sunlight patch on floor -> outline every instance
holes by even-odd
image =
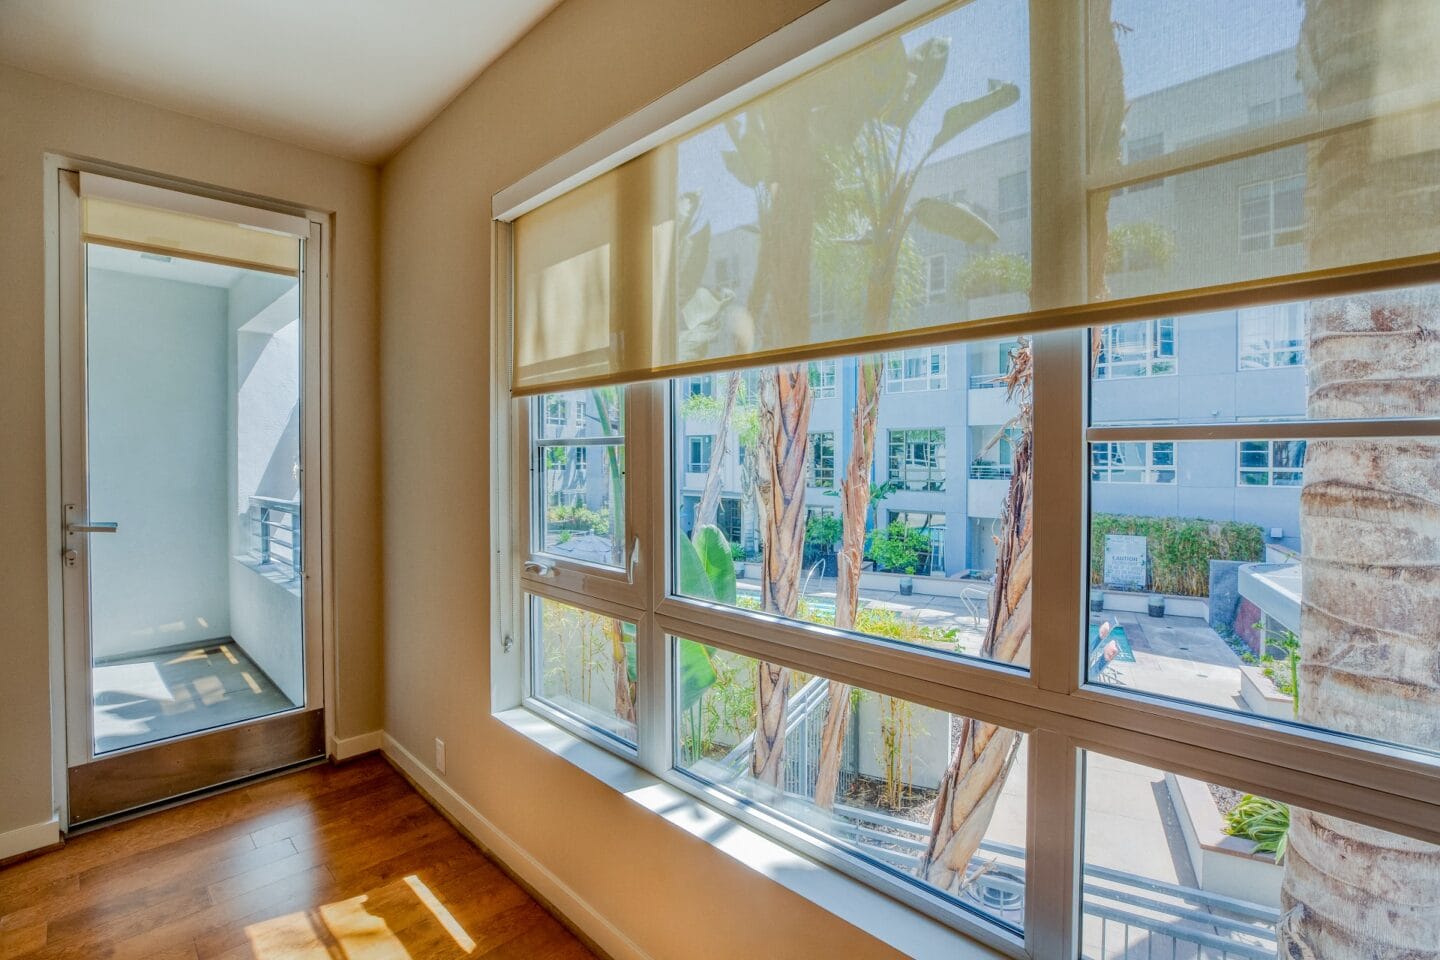
[[[368,893],[255,923],[245,928],[250,947],[250,960],[420,960],[440,956],[435,951],[443,949],[443,956],[469,956],[478,945],[451,912],[417,875],[412,874]],[[458,949],[458,955],[441,946],[446,935]]]
[[[476,949],[476,944],[461,925],[428,887],[415,875],[410,875],[404,878],[419,899],[431,912],[444,929],[448,932],[459,948],[467,953]]]

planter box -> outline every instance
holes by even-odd
[[[1140,613],[1144,614],[1148,613],[1148,602],[1153,593],[1148,592],[1119,591],[1109,587],[1093,587],[1097,590],[1104,589],[1103,609],[1109,611]],[[1209,608],[1207,601],[1202,598],[1165,595],[1165,615],[1202,619],[1208,622]]]
[[[1270,718],[1293,721],[1295,717],[1294,704],[1292,697],[1277,690],[1271,680],[1265,675],[1260,667],[1242,663],[1240,667],[1241,675],[1241,696],[1245,705],[1252,713]]]
[[[1272,907],[1279,907],[1283,869],[1271,854],[1254,852],[1254,842],[1225,833],[1223,820],[1208,786],[1201,781],[1166,772],[1163,778],[1176,813],[1198,887],[1202,890]]]

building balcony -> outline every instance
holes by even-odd
[[[1012,420],[1018,411],[1018,405],[1008,400],[1004,384],[988,382],[999,374],[982,374],[972,377],[967,399],[967,423],[971,425],[1004,424]],[[977,387],[976,380],[987,382]]]
[[[1008,476],[1001,478],[968,479],[967,484],[967,515],[973,517],[1000,517],[1009,487],[1009,480]]]

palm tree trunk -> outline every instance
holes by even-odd
[[[741,374],[737,371],[729,374],[726,379],[725,397],[719,422],[716,427],[711,456],[707,471],[705,484],[695,514],[693,528],[697,530],[704,526],[715,525],[722,485],[721,469],[723,465],[728,433],[741,382]]]
[[[970,863],[988,826],[1020,744],[1020,733],[989,723],[962,717],[954,751],[941,783],[931,824],[931,836],[919,872],[930,884],[954,892],[964,888]],[[1032,376],[1029,345],[1024,345],[1017,351],[1008,378],[1010,395],[1019,401],[1013,471],[1000,521],[1001,535],[997,551],[995,582],[989,604],[990,617],[980,656],[1002,662],[1028,661],[1031,624],[1032,525],[1031,482],[1032,441],[1031,400]]]
[[[757,496],[763,503],[765,542],[762,606],[766,611],[793,618],[799,611],[799,580],[802,563],[806,514],[804,500],[807,433],[811,407],[811,396],[806,363],[777,366],[762,393],[760,406],[761,458]],[[772,663],[758,664],[756,725],[751,771],[758,780],[776,787],[782,783],[785,718],[789,692],[790,670]]]
[[[858,591],[871,490],[870,481],[881,390],[882,358],[873,353],[862,358],[858,363],[856,404],[853,413],[853,443],[841,485],[842,537],[837,559],[835,626],[840,629],[853,629],[858,609]],[[827,688],[827,711],[822,731],[814,802],[823,809],[832,809],[837,789],[843,745],[849,718],[850,686],[832,679]]]
[[[1440,619],[1440,441],[1428,439],[1312,441],[1307,447],[1301,498],[1302,582],[1299,719],[1310,724],[1409,745],[1440,745],[1440,650],[1433,627]],[[1311,811],[1292,810],[1282,894],[1281,954],[1294,957],[1440,958],[1440,847]],[[1312,302],[1309,309],[1310,418],[1440,415],[1440,367],[1434,361],[1440,330],[1440,294],[1431,288]],[[1433,229],[1433,212],[1414,200],[1414,171],[1437,146],[1432,116],[1421,114],[1344,131],[1311,144],[1307,161],[1307,242],[1312,265],[1383,258],[1411,252]],[[1298,55],[1311,109],[1322,111],[1389,89],[1429,82],[1440,21],[1435,4],[1374,3],[1367,0],[1307,0]]]

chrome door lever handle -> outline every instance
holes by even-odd
[[[118,522],[100,522],[78,523],[70,523],[66,525],[66,534],[84,534],[113,533],[118,532]]]

